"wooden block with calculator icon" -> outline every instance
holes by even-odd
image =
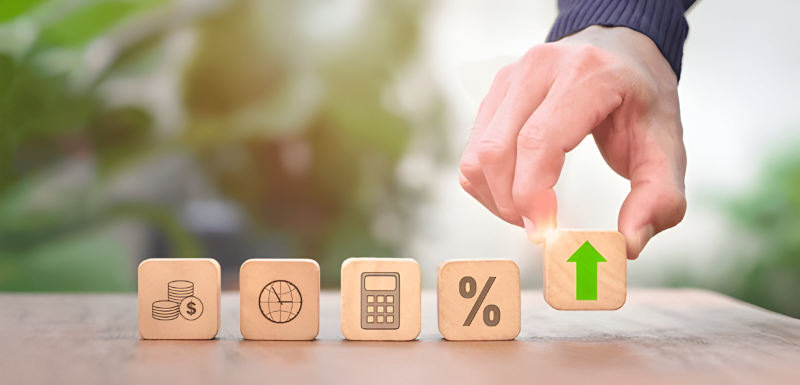
[[[438,322],[440,332],[446,340],[514,340],[521,330],[520,272],[516,263],[510,260],[454,260],[441,263],[438,268],[437,282]]]
[[[138,266],[138,278],[139,333],[143,339],[213,339],[218,332],[220,320],[220,301],[221,275],[219,263],[212,259],[159,259],[147,259]]]
[[[361,328],[379,330],[383,329],[390,330],[395,330],[399,328],[400,320],[399,314],[400,306],[400,286],[399,288],[400,277],[399,273],[384,273],[364,272],[361,275],[362,284],[361,297]]]
[[[557,310],[617,310],[625,303],[627,290],[626,275],[627,256],[625,237],[617,231],[580,231],[556,230],[547,237],[544,247],[544,296],[548,304]]]
[[[308,259],[252,259],[245,262],[240,269],[240,330],[243,337],[249,340],[312,340],[316,338],[319,328],[320,269],[316,261]]]
[[[342,266],[341,283],[341,326],[343,335],[350,340],[371,340],[404,341],[416,339],[421,329],[421,281],[419,264],[412,259],[374,258],[352,258],[345,261]]]

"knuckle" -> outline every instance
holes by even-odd
[[[542,44],[536,45],[529,49],[526,53],[524,57],[533,58],[541,58],[547,56],[553,55],[559,50],[559,46],[555,44],[551,43]]]
[[[461,173],[467,180],[471,179],[475,179],[483,173],[481,164],[476,153],[465,153],[462,157],[460,162],[459,169]]]
[[[525,204],[531,204],[531,195],[529,194],[529,190],[528,186],[523,186],[516,183],[512,187],[512,197],[515,202],[519,202]]]
[[[657,210],[660,214],[660,218],[656,219],[658,231],[673,227],[682,221],[685,216],[687,208],[687,202],[685,194],[681,189],[674,187],[662,189],[657,193],[656,200],[658,209]]]
[[[676,218],[675,225],[684,219],[687,208],[687,201],[684,193],[677,191],[669,198],[674,216]]]
[[[542,44],[534,46],[525,53],[519,62],[525,73],[537,66],[540,66],[545,58],[555,55],[558,48],[556,45],[549,43],[547,44]]]
[[[514,64],[510,64],[503,67],[499,70],[495,76],[494,81],[494,83],[503,82],[509,79],[513,76],[514,70]]]
[[[617,59],[610,54],[604,51],[603,49],[591,44],[585,44],[575,48],[568,62],[566,69],[568,76],[574,79],[588,79],[598,77],[604,78],[609,77],[618,76],[620,72],[624,72],[621,67]]]
[[[580,63],[584,63],[590,65],[606,64],[609,61],[611,56],[607,53],[601,48],[595,45],[591,44],[584,44],[576,48],[575,55],[576,56],[575,60]]]
[[[472,185],[465,176],[464,178],[459,178],[459,183],[463,190],[470,194],[473,194],[474,187]]]
[[[491,139],[484,139],[479,142],[477,147],[478,159],[482,162],[493,162],[501,158],[508,150],[503,144],[495,140]]]
[[[521,149],[533,151],[543,150],[547,148],[548,144],[547,138],[545,133],[545,129],[538,125],[529,125],[522,130],[518,136],[517,141],[517,146]]]
[[[498,204],[497,208],[498,210],[499,217],[505,221],[510,223],[514,223],[518,222],[521,218],[516,208],[516,207],[506,205],[502,204]]]

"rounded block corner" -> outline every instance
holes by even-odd
[[[310,337],[305,339],[306,340],[311,341],[316,340],[319,334],[319,325],[317,325],[316,329],[311,333]]]
[[[215,259],[211,258],[202,258],[198,260],[206,263],[210,263],[218,273],[221,273],[221,268],[219,264]]]
[[[421,324],[420,327],[416,329],[416,331],[410,339],[406,340],[407,341],[412,341],[416,340],[419,336],[421,332]]]
[[[355,258],[349,258],[344,261],[343,262],[341,268],[342,273],[352,265],[359,259]]]
[[[546,303],[552,308],[558,310],[567,310],[555,305],[551,300],[548,295],[545,294],[544,297]]]
[[[610,310],[615,311],[613,310],[618,310],[624,306],[627,300],[627,296],[628,295],[624,294],[620,303],[613,308],[609,309]]]
[[[446,260],[437,265],[437,272],[441,272],[447,265],[453,262],[453,260]]]
[[[258,259],[247,259],[240,267],[240,271],[242,270],[249,265],[250,265],[258,261]]]
[[[301,259],[300,262],[309,264],[314,266],[317,272],[321,271],[320,270],[320,266],[319,263],[315,260],[311,259]]]
[[[150,258],[146,259],[139,264],[137,270],[139,272],[141,272],[141,270],[156,261],[157,260],[153,258]]]

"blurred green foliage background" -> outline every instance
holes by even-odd
[[[784,144],[761,166],[760,177],[748,191],[726,196],[715,194],[715,202],[710,204],[726,214],[734,230],[728,237],[728,243],[718,251],[715,270],[701,274],[684,269],[674,269],[667,284],[678,287],[697,287],[711,289],[780,313],[800,318],[800,245],[800,156],[793,146]]]
[[[396,101],[395,79],[413,64],[419,37],[419,16],[427,4],[420,1],[394,2],[375,1],[354,11],[369,13],[348,23],[329,18],[323,1],[19,0],[0,4],[0,250],[0,291],[123,291],[135,289],[135,267],[144,257],[215,257],[227,272],[225,287],[235,287],[239,264],[249,257],[307,257],[323,262],[323,286],[337,285],[341,261],[352,256],[394,256],[407,223],[408,207],[426,195],[422,189],[407,189],[397,183],[395,168],[415,137],[426,136],[430,142],[445,141],[441,120],[444,105],[435,87],[425,92],[426,103],[410,117]],[[444,146],[427,145],[427,154],[436,160],[445,158]],[[172,92],[179,103],[162,109],[159,98]],[[154,82],[156,95],[135,87]],[[383,218],[384,229],[375,229],[376,214]]]

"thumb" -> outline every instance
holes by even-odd
[[[635,181],[632,178],[632,189],[623,204],[619,216],[619,231],[625,236],[626,242],[628,259],[636,259],[644,247],[652,237],[660,232],[676,225],[683,219],[686,209],[686,201],[682,183],[677,187],[671,183],[666,183],[656,180]]]
[[[651,125],[637,130],[641,136],[631,148],[627,176],[631,182],[631,190],[620,210],[617,229],[625,236],[628,259],[633,260],[637,258],[650,239],[657,234],[680,223],[684,217],[686,210],[686,200],[684,183],[686,168],[686,153],[682,138],[682,129],[679,119],[650,119]]]

